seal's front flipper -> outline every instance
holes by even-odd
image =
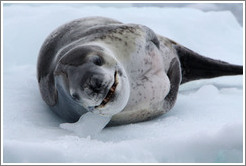
[[[181,73],[179,60],[177,58],[173,58],[170,64],[170,66],[168,71],[167,74],[168,78],[169,76],[170,84],[170,90],[166,97],[165,96],[164,106],[164,110],[167,111],[171,109],[174,105],[177,97],[178,92],[181,79]]]
[[[42,97],[45,102],[50,106],[52,106],[56,104],[57,100],[57,92],[54,85],[54,80],[53,76],[50,76],[49,74],[44,77],[40,78],[39,82],[39,86]]]
[[[238,75],[243,74],[243,66],[235,65],[224,62],[219,60],[215,60],[207,57],[202,56],[197,53],[196,53],[189,49],[175,43],[174,47],[176,50],[181,64],[182,72],[182,80],[181,84],[184,83],[195,80],[206,78],[211,78],[220,76],[231,75]]]

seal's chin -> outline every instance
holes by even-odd
[[[106,96],[102,101],[100,105],[95,106],[96,109],[101,108],[103,108],[109,101],[113,100],[113,99],[115,96],[115,91],[119,82],[118,81],[118,73],[119,72],[115,71],[114,78],[114,82],[113,84],[109,90]]]

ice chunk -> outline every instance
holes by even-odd
[[[75,133],[79,136],[81,137],[94,136],[101,132],[103,128],[107,125],[111,118],[112,117],[107,116],[103,116],[98,114],[95,114],[91,112],[88,112],[80,117],[80,119],[75,123],[64,123],[60,124],[60,127],[67,130],[71,131]]]

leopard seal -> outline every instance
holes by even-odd
[[[133,123],[148,120],[167,112],[174,106],[180,85],[190,81],[206,78],[210,78],[227,75],[237,75],[243,73],[243,67],[218,60],[211,59],[201,55],[163,36],[157,34],[152,30],[144,25],[134,24],[125,24],[113,19],[102,17],[88,17],[74,20],[59,27],[50,34],[44,42],[40,50],[37,66],[37,77],[42,98],[53,111],[68,122],[76,122],[85,113],[90,112],[104,116],[110,116],[112,117],[108,125],[119,125]]]

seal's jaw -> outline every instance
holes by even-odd
[[[115,91],[117,87],[118,83],[118,80],[117,71],[115,71],[114,78],[114,82],[110,89],[109,90],[106,96],[102,101],[100,104],[100,105],[95,106],[96,109],[103,108],[109,101],[113,100],[113,99],[115,95]]]
[[[91,112],[105,116],[112,116],[122,111],[125,107],[127,105],[130,94],[130,87],[128,78],[123,68],[121,68],[120,71],[115,71],[114,76],[114,82],[107,94],[100,104],[95,106],[89,107],[89,109]]]

